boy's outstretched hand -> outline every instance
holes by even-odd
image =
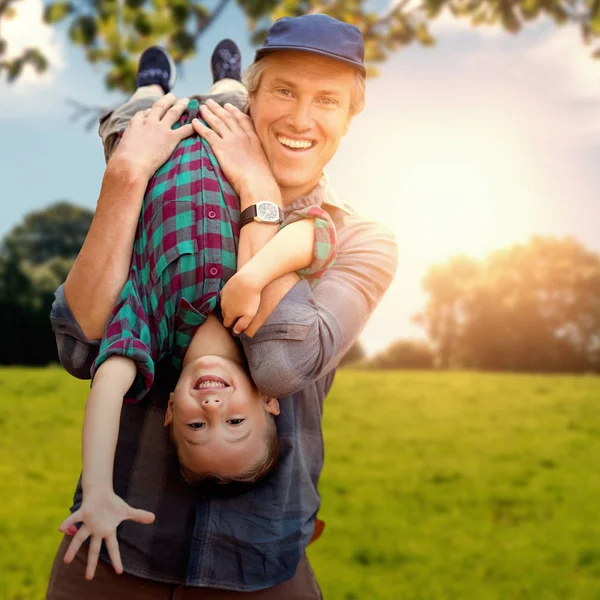
[[[84,494],[84,500],[80,509],[75,512],[64,520],[59,529],[63,533],[74,536],[64,558],[65,563],[70,564],[85,540],[90,537],[86,575],[86,579],[90,581],[94,577],[103,540],[105,542],[115,573],[121,574],[123,569],[116,534],[116,528],[123,520],[131,520],[144,524],[154,523],[155,515],[147,511],[133,508],[111,490],[101,492]],[[76,526],[80,521],[82,524],[78,531]]]

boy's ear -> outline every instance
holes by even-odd
[[[263,400],[267,412],[273,415],[280,415],[280,408],[278,400],[274,398],[265,396],[264,395]]]
[[[171,425],[173,417],[173,400],[174,396],[173,392],[171,392],[169,398],[168,405],[165,413],[164,426],[165,427],[167,427]]]

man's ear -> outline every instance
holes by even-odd
[[[266,396],[263,396],[263,401],[267,412],[273,415],[280,415],[280,408],[278,400],[274,398]]]
[[[164,426],[165,427],[167,427],[171,425],[173,418],[173,400],[174,396],[173,392],[171,392],[169,398],[168,405],[165,413]]]

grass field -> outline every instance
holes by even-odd
[[[321,485],[326,532],[309,552],[326,600],[571,600],[600,600],[600,378],[527,376],[456,373],[342,371],[327,402],[325,419],[326,465]],[[43,598],[49,570],[60,537],[56,528],[66,513],[80,465],[80,429],[87,384],[72,379],[57,368],[43,369],[0,369],[0,600],[26,600]]]

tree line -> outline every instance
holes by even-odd
[[[600,372],[600,256],[586,248],[577,239],[535,236],[527,242],[495,251],[480,261],[460,254],[430,267],[422,282],[427,298],[425,307],[412,318],[424,328],[427,340],[398,340],[373,358],[366,358],[360,342],[350,349],[343,363],[375,368],[467,368],[471,369],[540,372]],[[46,364],[57,360],[56,346],[48,317],[56,289],[65,279],[82,245],[93,217],[92,211],[63,201],[30,213],[4,237],[0,246],[0,326],[8,343],[0,345],[0,364]]]

